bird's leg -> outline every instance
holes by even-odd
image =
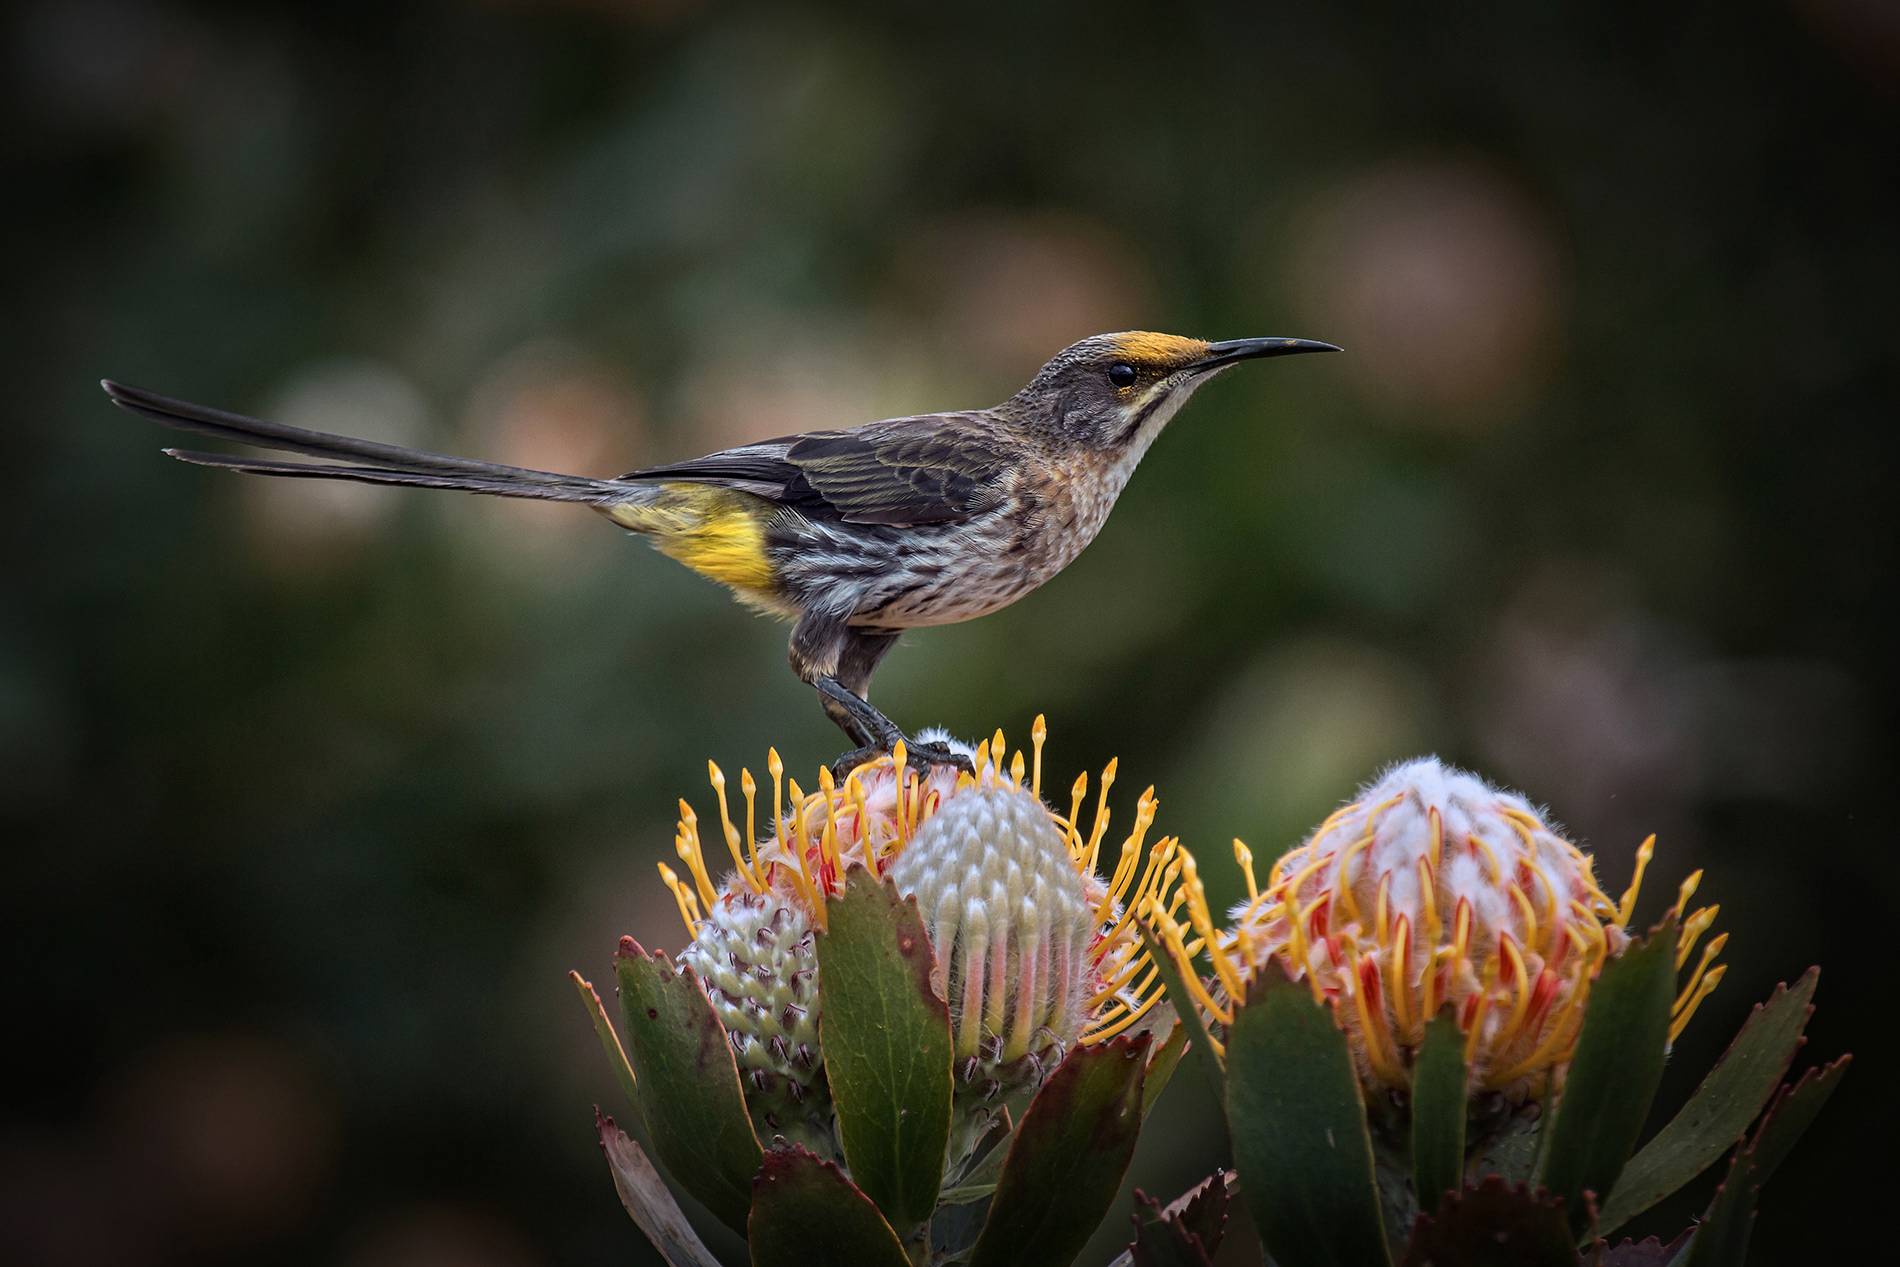
[[[905,740],[902,731],[882,713],[830,675],[821,675],[813,681],[827,713],[862,751],[873,755],[892,751],[896,743]]]
[[[836,759],[832,767],[834,777],[841,781],[860,765],[893,752],[898,742],[905,743],[907,762],[913,769],[949,764],[974,775],[974,767],[970,757],[940,742],[924,743],[909,739],[882,712],[848,689],[835,677],[824,675],[814,681],[828,714],[860,746]]]
[[[833,763],[833,774],[841,779],[859,765],[892,752],[899,741],[905,742],[909,761],[916,766],[949,764],[974,774],[971,759],[941,743],[919,744],[910,742],[890,719],[866,700],[870,678],[884,655],[897,642],[899,631],[857,628],[834,620],[820,620],[808,612],[795,628],[791,643],[792,668],[816,688],[825,711],[857,747]]]

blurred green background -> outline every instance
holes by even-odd
[[[1673,1107],[1773,983],[1824,964],[1811,1054],[1858,1053],[1854,1074],[1764,1204],[1754,1262],[1868,1259],[1899,1126],[1890,1061],[1896,660],[1895,403],[1900,387],[1900,12],[1887,0],[1657,4],[749,4],[686,0],[428,3],[40,0],[5,14],[7,496],[0,508],[0,938],[0,1258],[23,1265],[308,1263],[371,1267],[533,1267],[654,1261],[617,1204],[593,1138],[590,1106],[622,1107],[564,971],[604,975],[618,934],[675,949],[684,935],[655,875],[680,794],[709,809],[703,763],[815,769],[841,742],[784,666],[784,631],[581,510],[440,495],[243,480],[166,461],[171,435],[106,405],[102,374],[237,411],[535,466],[607,474],[772,434],[999,400],[1073,338],[1121,328],[1329,339],[1348,354],[1250,365],[1204,390],[1151,453],[1098,542],[1056,582],[993,618],[908,636],[879,678],[878,701],[904,724],[1024,737],[1044,710],[1054,786],[1119,754],[1122,822],[1146,784],[1229,900],[1228,838],[1274,856],[1388,760],[1431,750],[1523,788],[1596,849],[1613,892],[1644,833],[1662,836],[1645,916],[1696,866],[1730,931],[1732,972],[1679,1046],[1662,1099]],[[1185,1073],[1143,1143],[1129,1182],[1171,1196],[1224,1157],[1208,1094]],[[1637,1228],[1673,1231],[1706,1199],[1713,1173]],[[1083,1262],[1105,1263],[1125,1229],[1128,1194]]]

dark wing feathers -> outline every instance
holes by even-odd
[[[892,420],[846,431],[817,432],[746,446],[686,462],[639,471],[622,478],[698,480],[745,488],[797,509],[811,518],[870,524],[916,524],[960,522],[997,505],[1010,460],[992,429],[969,415],[946,414]]]
[[[777,500],[782,499],[786,484],[797,475],[797,468],[785,462],[786,451],[798,437],[787,437],[714,453],[686,461],[642,469],[620,476],[620,480],[703,482],[738,488]]]

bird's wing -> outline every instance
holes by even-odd
[[[999,504],[1010,459],[993,430],[970,415],[948,414],[890,420],[848,430],[809,433],[729,450],[686,462],[631,473],[627,479],[676,479],[720,484],[764,495],[811,517],[856,523],[901,525],[960,522]]]

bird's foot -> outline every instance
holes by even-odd
[[[940,742],[917,742],[907,739],[891,720],[834,678],[827,675],[817,677],[813,682],[828,715],[860,746],[838,758],[832,765],[833,778],[841,782],[860,765],[894,753],[897,743],[905,743],[908,764],[914,768],[948,764],[974,776],[976,772],[971,758]]]
[[[974,777],[977,773],[972,760],[968,755],[951,747],[947,743],[939,742],[920,742],[907,744],[907,759],[910,764],[918,767],[944,765],[952,766]]]
[[[917,743],[905,741],[907,767],[914,769],[943,765],[952,766],[974,777],[976,772],[971,758],[941,742]],[[893,754],[894,744],[888,745],[867,745],[845,753],[834,762],[831,768],[834,780],[841,783],[855,770],[865,764]]]
[[[960,752],[939,740],[934,743],[922,743],[918,741],[908,741],[904,746],[904,760],[913,766],[956,766],[973,780],[977,775],[977,765],[969,759],[967,752]]]

